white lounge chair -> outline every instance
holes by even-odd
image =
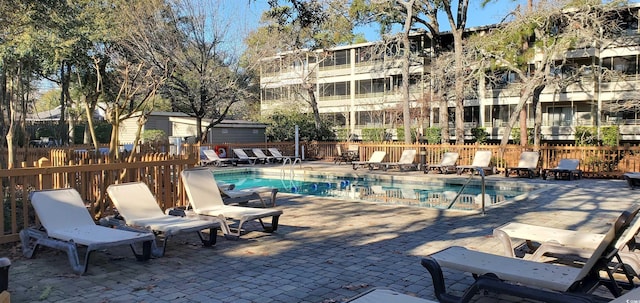
[[[215,178],[210,172],[199,168],[195,168],[182,171],[181,178],[191,207],[194,213],[202,218],[219,216],[238,221],[237,230],[234,236],[239,237],[241,233],[243,224],[247,221],[254,220],[258,220],[265,231],[270,232],[277,230],[279,217],[283,212],[277,209],[267,209],[225,205],[219,192]],[[270,226],[265,225],[262,219],[268,217],[272,217]]]
[[[465,170],[469,170],[475,173],[479,169],[485,170],[485,173],[490,173],[494,170],[491,166],[491,162],[492,152],[489,150],[478,150],[475,154],[471,165],[462,165],[456,166],[457,174],[462,174]]]
[[[599,285],[606,285],[615,297],[620,295],[619,284],[614,280],[612,270],[609,266],[613,258],[617,256],[614,244],[627,228],[632,217],[630,213],[625,211],[613,223],[594,251],[581,268],[565,265],[545,263],[496,255],[467,249],[463,247],[453,246],[424,258],[421,263],[430,273],[432,278],[436,297],[442,302],[466,302],[479,291],[486,290],[547,302],[575,302],[564,297],[579,294],[592,293]],[[462,297],[457,297],[447,293],[443,274],[442,267],[472,273],[476,279],[474,283],[464,293]],[[601,271],[607,271],[606,275],[601,276]]]
[[[242,162],[252,164],[250,165],[254,165],[257,162],[258,158],[259,157],[252,157],[248,156],[244,150],[240,148],[235,148],[237,149],[233,149],[233,151],[236,157],[238,162]]]
[[[235,189],[235,184],[230,184],[222,185],[218,184],[218,188],[225,204],[231,204],[236,203],[242,205],[246,204],[250,201],[255,200],[260,200],[262,207],[272,207],[276,206],[276,196],[278,192],[278,188],[268,187],[253,187],[245,189]],[[269,195],[270,202],[268,205],[265,200],[264,195]]]
[[[220,158],[217,153],[213,150],[209,149],[204,149],[200,151],[201,155],[201,166],[211,165],[218,166],[223,166],[229,164],[236,166],[237,164],[235,159],[227,158]]]
[[[212,220],[203,220],[195,218],[188,218],[165,214],[163,212],[149,188],[145,183],[139,182],[129,182],[131,183],[115,184],[108,186],[107,192],[111,200],[122,218],[117,217],[107,219],[107,223],[122,229],[142,229],[155,232],[154,233],[163,237],[163,246],[158,255],[164,255],[168,240],[175,235],[190,232],[196,232],[205,247],[213,246],[216,242],[217,230],[220,227],[224,233],[227,229],[226,222],[223,218],[216,218]],[[207,240],[201,232],[206,229],[209,229],[209,236]]]
[[[350,144],[348,145],[348,149],[346,152],[342,151],[342,148],[340,144],[337,144],[336,147],[337,154],[334,158],[334,163],[340,164],[343,163],[350,163],[359,159],[359,149],[358,145],[354,144]]]
[[[62,250],[66,252],[73,271],[80,275],[88,270],[89,259],[92,252],[115,246],[130,245],[135,255],[138,260],[149,260],[155,237],[151,232],[136,232],[114,229],[96,224],[86,208],[82,198],[76,190],[71,188],[35,191],[30,194],[30,200],[44,230],[37,228],[25,228],[20,233],[23,253],[28,259],[33,257],[39,245]],[[78,245],[86,247],[84,261],[80,263],[77,249]],[[142,252],[138,253],[135,244],[142,243]]]
[[[374,151],[370,157],[368,161],[352,161],[351,163],[354,170],[356,170],[360,167],[366,167],[370,170],[372,170],[376,167],[379,167],[386,155],[386,151]]]
[[[539,175],[539,160],[540,156],[539,152],[533,151],[529,152],[522,152],[519,159],[518,165],[515,167],[507,167],[505,171],[505,177],[509,177],[510,173],[515,172],[519,177],[522,173],[526,173],[527,178],[532,178]]]
[[[271,156],[265,154],[263,150],[259,148],[253,148],[252,151],[254,155],[258,158],[258,160],[265,164],[275,162],[275,157]]]
[[[456,172],[456,163],[460,155],[456,152],[445,152],[442,157],[440,164],[432,164],[425,167],[424,173],[428,173],[431,171],[436,170],[444,174],[451,172]]]
[[[546,180],[549,175],[553,175],[556,180],[561,179],[569,179],[567,180],[582,179],[582,170],[578,169],[580,162],[578,159],[561,159],[558,164],[558,166],[554,168],[544,169],[542,172],[542,178]]]
[[[575,231],[515,222],[511,222],[494,229],[493,235],[502,242],[505,256],[516,257],[516,249],[524,245],[528,246],[532,253],[527,259],[537,261],[541,261],[546,254],[563,255],[574,255],[584,257],[590,256],[605,236],[604,234],[598,234]],[[640,219],[637,215],[640,210],[640,206],[634,205],[627,210],[634,219],[631,225],[619,239],[615,245],[621,257],[624,264],[631,266],[636,273],[640,273],[640,257],[637,252],[629,250],[629,242],[637,235],[640,230]]]
[[[397,167],[400,171],[404,171],[417,168],[417,164],[414,162],[417,152],[414,148],[409,150],[404,150],[398,162],[391,162],[381,163],[381,165],[385,171],[391,168]]]
[[[272,156],[277,160],[275,161],[279,161],[281,162],[285,160],[286,159],[292,160],[294,157],[288,156],[284,156],[281,152],[281,151],[276,148],[269,148],[267,149],[271,155]]]

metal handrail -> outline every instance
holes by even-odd
[[[477,170],[479,175],[481,176],[481,198],[482,214],[485,215],[485,173],[483,168],[481,167],[476,167],[475,170]],[[471,175],[463,185],[449,205],[447,209],[451,209],[455,203],[466,187],[473,178],[475,174],[473,172]]]

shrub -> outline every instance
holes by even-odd
[[[424,135],[427,141],[427,143],[432,144],[437,144],[441,143],[441,135],[442,129],[438,127],[429,127],[431,128],[426,128],[424,131]]]
[[[601,132],[602,144],[606,146],[618,146],[619,144],[619,127],[617,126],[606,126],[608,127],[603,127],[601,128]]]
[[[365,141],[380,142],[384,141],[385,137],[385,129],[381,128],[364,128],[366,129],[362,129],[362,140]]]
[[[471,129],[472,136],[474,137],[474,141],[478,143],[486,143],[488,137],[488,133],[486,132],[485,128],[481,127],[476,127]]]
[[[145,130],[141,135],[141,139],[146,143],[163,143],[167,142],[168,138],[167,134],[162,130]]]
[[[594,127],[590,127],[578,126],[580,127],[576,127],[575,134],[575,145],[578,146],[594,145],[594,146],[598,144],[597,135],[596,129]]]

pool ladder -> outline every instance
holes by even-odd
[[[286,169],[288,163],[290,163],[289,172],[289,179],[292,183],[295,175],[295,171],[294,168],[296,163],[298,163],[301,168],[301,159],[299,158],[291,159],[293,158],[284,158],[281,170],[281,177],[282,181],[284,181],[286,177],[286,173],[285,169]]]
[[[481,178],[481,201],[482,213],[484,216],[485,212],[485,173],[483,168],[479,167],[475,168],[478,172],[478,174]],[[462,193],[466,187],[468,185],[475,175],[473,172],[451,202],[448,207],[448,209],[451,209],[456,202],[458,198]]]

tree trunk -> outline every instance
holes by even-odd
[[[534,80],[528,79],[523,89],[518,103],[511,114],[508,122],[505,127],[500,145],[503,147],[507,145],[509,140],[510,134],[513,128],[519,117],[520,112],[526,103],[529,99],[528,96],[532,96],[534,88],[533,85]]]
[[[439,105],[439,118],[441,130],[441,140],[443,144],[449,144],[450,142],[450,134],[448,116],[448,102],[446,97],[444,97],[440,100]]]
[[[463,80],[464,78],[464,73],[463,56],[462,52],[463,48],[462,41],[462,29],[453,30],[454,44],[455,74],[455,128],[456,144],[460,145],[464,144],[464,98],[465,84]]]
[[[532,102],[532,106],[534,110],[533,114],[534,120],[534,128],[533,132],[534,138],[534,149],[539,150],[541,143],[542,136],[541,132],[542,118],[542,108],[540,100],[540,96],[542,91],[544,90],[545,86],[539,86],[534,89]]]
[[[527,119],[527,113],[526,106],[522,106],[524,107],[520,110],[519,116],[520,136],[520,145],[523,146],[527,146],[528,142],[528,138]]]
[[[317,100],[315,96],[314,86],[312,85],[307,85],[306,89],[308,94],[309,99],[309,103],[312,109],[314,117],[315,126],[316,130],[320,131],[321,125],[321,118],[318,107]]]
[[[403,113],[404,137],[404,142],[410,145],[413,141],[411,135],[410,99],[409,88],[410,76],[409,74],[411,49],[410,46],[409,33],[412,25],[413,9],[413,5],[415,1],[409,1],[402,3],[405,7],[407,15],[404,24],[402,36],[402,79]]]
[[[61,83],[60,108],[60,114],[58,130],[58,138],[61,142],[65,142],[67,130],[65,130],[66,108],[66,96],[69,96],[69,86],[70,78],[68,75],[70,67],[69,67],[64,59],[61,63],[60,75]],[[66,71],[65,72],[65,67],[68,67]]]

